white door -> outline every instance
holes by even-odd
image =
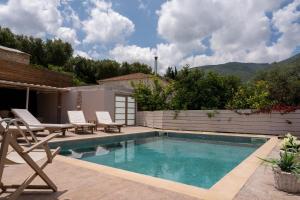
[[[131,97],[127,97],[127,119],[126,117],[127,121],[127,125],[135,125],[135,110],[136,108],[135,109],[136,102],[135,104],[135,99]]]
[[[135,125],[135,110],[136,108],[135,99],[129,96],[115,96],[115,121],[118,122],[128,125]]]

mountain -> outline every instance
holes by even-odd
[[[216,65],[208,65],[191,68],[193,69],[198,68],[196,69],[201,69],[205,71],[215,71],[221,74],[228,75],[234,75],[240,77],[242,81],[247,81],[254,77],[257,72],[272,69],[276,67],[283,66],[288,66],[295,65],[300,63],[300,53],[298,54],[293,56],[285,60],[279,61],[281,62],[276,62],[271,64],[267,63],[250,63],[232,62]]]

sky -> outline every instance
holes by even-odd
[[[94,59],[114,59],[120,62],[132,62],[139,61],[153,66],[155,54],[159,59],[159,70],[161,74],[170,66],[183,66],[187,64],[192,67],[213,64],[218,64],[235,61],[242,62],[252,62],[269,63],[285,59],[300,52],[300,0],[0,0],[0,26],[10,28],[14,33],[34,36],[46,39],[59,38],[72,44],[74,51],[74,56],[78,55]]]

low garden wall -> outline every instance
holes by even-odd
[[[229,110],[190,110],[186,111],[149,111],[137,112],[137,125],[148,127],[161,129],[176,130],[204,131],[223,132],[248,133],[274,135],[282,135],[291,132],[292,134],[300,136],[300,110],[283,114],[279,112],[265,113],[251,113],[251,110],[241,110],[237,112]]]

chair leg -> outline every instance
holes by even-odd
[[[63,137],[67,136],[66,135],[66,129],[63,129],[62,132]]]
[[[34,179],[37,175],[44,180],[44,181],[53,191],[57,191],[57,187],[56,186],[45,173],[43,170],[48,163],[49,165],[48,161],[44,163],[41,167],[36,164],[28,154],[19,153],[23,151],[22,150],[20,146],[18,146],[18,145],[15,141],[11,141],[11,145],[24,160],[35,172],[35,174],[30,178]],[[29,179],[25,180],[27,181],[28,180],[29,182]]]
[[[2,182],[0,182],[0,187],[3,192],[7,191],[6,190],[6,188]]]

